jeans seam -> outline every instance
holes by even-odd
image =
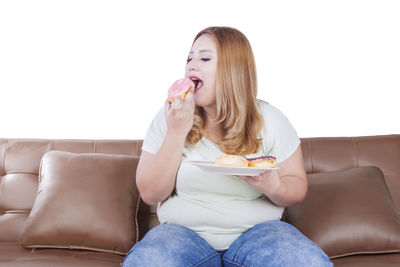
[[[208,260],[216,256],[219,256],[219,254],[216,254],[212,255],[204,259],[198,263],[192,266],[194,267],[198,266]]]
[[[243,267],[247,267],[247,266],[237,263],[231,261],[227,259],[223,259],[223,261],[225,261],[236,266]]]

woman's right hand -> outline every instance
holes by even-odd
[[[195,104],[193,98],[193,91],[189,91],[182,104],[173,107],[167,100],[165,104],[165,114],[167,126],[167,134],[158,152],[154,154],[149,152],[143,151],[138,164],[136,175],[136,183],[141,196],[142,200],[149,205],[154,205],[167,199],[171,194],[175,188],[177,172],[181,163],[185,140],[188,133],[193,125],[194,111]]]
[[[182,104],[178,105],[172,106],[172,104],[167,100],[165,104],[165,113],[168,131],[171,134],[180,138],[186,139],[186,137],[192,127],[193,123],[195,104],[193,98],[193,88],[187,94]]]

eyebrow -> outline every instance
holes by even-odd
[[[204,50],[200,50],[199,53],[209,52],[214,53],[212,52],[214,51],[210,50],[202,49]],[[189,54],[193,54],[195,52],[191,51],[190,50]]]

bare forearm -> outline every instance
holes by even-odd
[[[171,134],[167,134],[160,149],[151,160],[142,169],[137,178],[137,183],[142,199],[148,204],[153,205],[166,199],[174,189],[176,181],[176,174],[180,164],[184,145],[184,140],[186,139]]]
[[[281,180],[281,184],[278,190],[273,194],[266,194],[272,202],[278,206],[285,207],[293,205],[299,203],[303,201],[307,193],[308,184],[302,178],[295,176],[285,176],[280,178]]]

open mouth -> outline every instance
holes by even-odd
[[[192,81],[195,85],[195,92],[199,90],[203,85],[204,84],[202,80],[195,76],[191,76],[188,78],[192,80]]]

